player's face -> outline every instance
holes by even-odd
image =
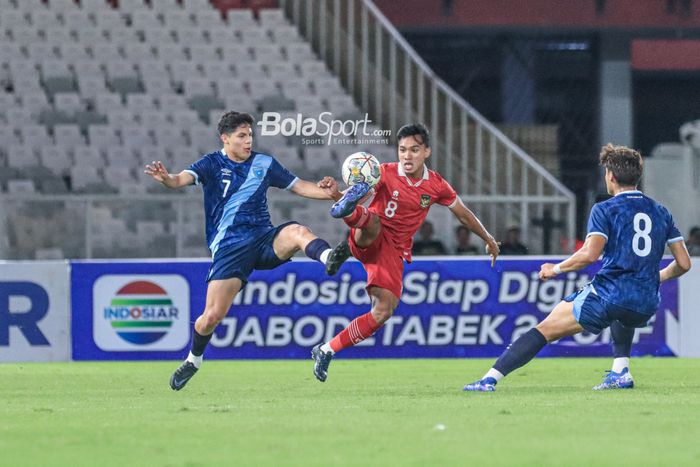
[[[224,144],[224,149],[226,153],[236,161],[245,161],[250,157],[252,149],[253,133],[250,125],[245,124],[238,127],[228,134],[221,135],[221,139]]]
[[[414,136],[409,136],[399,140],[398,151],[399,162],[406,174],[415,178],[420,178],[423,174],[425,160],[431,155],[431,149],[425,146],[420,140]]]

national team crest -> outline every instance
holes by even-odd
[[[256,165],[252,167],[253,173],[257,178],[262,178],[264,174],[264,169],[261,167],[263,166]]]
[[[431,199],[430,195],[424,194],[422,194],[420,200],[420,205],[422,208],[426,208],[429,207]]]

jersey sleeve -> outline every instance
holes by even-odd
[[[589,218],[586,238],[592,235],[598,235],[603,236],[607,241],[610,231],[610,223],[605,211],[601,204],[595,204],[592,209]]]
[[[276,160],[273,157],[268,173],[270,186],[272,186],[283,189],[291,189],[298,179],[298,178]]]
[[[664,210],[666,211],[668,229],[667,232],[667,244],[672,244],[684,240],[683,236],[675,224],[675,223],[671,214],[668,210]]]
[[[450,184],[445,180],[441,178],[440,182],[438,199],[436,201],[438,204],[452,208],[457,202],[458,197],[456,192]]]
[[[211,178],[213,167],[212,162],[210,158],[205,156],[190,165],[185,171],[193,175],[195,179],[194,184],[197,185],[206,184]]]

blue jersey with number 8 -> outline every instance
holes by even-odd
[[[652,315],[657,309],[659,302],[659,267],[666,245],[684,240],[667,209],[639,191],[625,191],[603,202],[595,204],[592,208],[588,224],[588,236],[597,235],[603,236],[607,240],[603,254],[603,265],[592,281],[596,293],[602,298],[617,305],[643,314]]]

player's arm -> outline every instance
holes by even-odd
[[[186,171],[183,171],[178,174],[169,174],[164,165],[161,161],[153,161],[152,164],[146,165],[144,173],[152,177],[157,181],[169,188],[178,188],[193,184],[195,180],[194,176],[190,173]]]
[[[567,259],[557,264],[551,263],[546,263],[542,265],[539,275],[540,279],[547,280],[561,273],[580,270],[593,263],[599,258],[603,251],[607,240],[603,235],[593,234],[588,236],[582,248],[577,251]]]
[[[669,265],[660,271],[660,281],[663,282],[680,276],[691,270],[691,261],[684,241],[679,241],[670,244],[669,248],[674,259]]]
[[[291,188],[290,191],[300,196],[311,199],[330,200],[338,200],[342,195],[338,192],[337,183],[332,177],[326,177],[316,184],[305,180],[298,179]]]
[[[463,225],[482,239],[486,244],[486,251],[492,258],[492,265],[500,251],[499,243],[494,238],[486,229],[480,221],[472,211],[464,205],[461,199],[457,197],[454,203],[449,208],[462,225]]]

